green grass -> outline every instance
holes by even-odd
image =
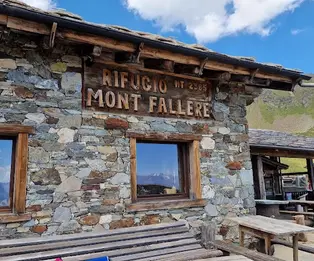
[[[291,158],[281,158],[281,163],[288,165],[289,165],[289,169],[281,171],[284,173],[302,172],[306,172],[307,170],[306,160],[305,159]]]
[[[272,91],[273,99],[276,100],[276,96],[280,100],[281,108],[276,107],[275,105],[270,102],[266,104],[262,99],[258,99],[257,101],[259,109],[265,121],[266,122],[272,124],[275,119],[282,118],[286,117],[290,115],[303,115],[303,114],[312,116],[314,119],[314,99],[311,99],[311,102],[305,107],[302,100],[308,97],[314,97],[314,92],[310,88],[306,88],[302,89],[298,88],[294,94],[293,102],[287,101],[286,103],[284,98],[282,101],[282,97],[289,97],[290,93],[288,92],[284,93],[280,91]]]

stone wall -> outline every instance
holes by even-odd
[[[244,93],[244,88],[221,87],[215,91],[213,103],[212,119],[207,121],[170,119],[116,115],[84,111],[81,106],[82,70],[82,61],[74,48],[58,45],[52,50],[43,50],[34,42],[19,35],[18,41],[0,44],[0,123],[18,123],[35,126],[36,134],[29,138],[29,153],[27,199],[27,211],[32,213],[32,218],[26,222],[0,224],[0,239],[33,236],[40,236],[88,231],[95,231],[163,222],[170,222],[181,219],[187,220],[194,232],[199,232],[198,227],[204,222],[213,221],[221,226],[224,217],[255,212],[253,182],[248,142],[245,99],[240,96]],[[178,133],[194,133],[204,135],[201,144],[201,166],[203,198],[209,200],[205,208],[196,208],[169,210],[157,210],[146,212],[128,212],[125,207],[130,201],[130,161],[129,140],[126,136],[126,130]]]

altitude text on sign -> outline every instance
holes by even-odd
[[[185,117],[210,118],[210,84],[203,80],[195,81],[177,78],[171,76],[157,75],[151,76],[122,71],[103,69],[102,74],[102,87],[97,89],[87,86],[86,101],[86,107],[96,107],[97,109],[120,110],[135,112],[142,112],[141,114]]]

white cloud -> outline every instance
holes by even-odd
[[[153,21],[164,30],[169,31],[177,29],[179,26],[183,26],[187,32],[195,37],[198,42],[210,42],[215,41],[225,36],[241,33],[258,34],[262,36],[266,36],[270,34],[274,28],[272,21],[279,15],[285,12],[292,11],[301,4],[304,0],[192,0],[124,0],[126,7],[144,19]]]
[[[7,166],[1,167],[0,165],[0,183],[6,183],[10,182],[10,178],[11,166]]]
[[[49,10],[55,8],[56,6],[56,4],[54,0],[20,0],[24,3],[37,8],[45,10]]]
[[[297,35],[305,31],[307,29],[292,29],[291,32],[292,35]]]

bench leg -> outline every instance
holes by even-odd
[[[241,247],[244,247],[244,239],[245,235],[244,232],[240,227],[239,234],[239,239],[240,243],[239,241]]]
[[[267,255],[271,255],[271,240],[270,236],[267,236],[264,238],[265,242],[265,254]]]
[[[293,236],[293,261],[297,261],[299,260],[298,257],[298,234],[297,234]]]

